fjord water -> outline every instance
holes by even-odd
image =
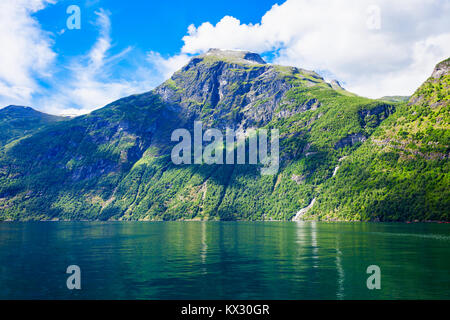
[[[0,299],[450,299],[450,225],[436,224],[342,223],[295,222],[54,222],[18,223],[0,223]],[[66,267],[74,264],[81,268],[81,290],[68,290],[66,286]],[[369,265],[378,265],[381,270],[381,290],[368,290],[366,269]]]

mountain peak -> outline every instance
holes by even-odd
[[[433,72],[432,77],[435,79],[439,79],[442,75],[447,74],[449,73],[450,69],[450,58],[449,58],[445,60],[436,65],[436,66]]]
[[[32,108],[27,106],[9,105],[0,110],[0,115],[5,116],[5,115],[26,116],[31,116],[44,115],[44,114]]]
[[[8,111],[17,110],[35,110],[30,107],[14,105],[9,105],[7,106],[0,110]]]
[[[416,91],[411,97],[409,101],[409,105],[420,104],[425,106],[436,107],[440,105],[447,105],[448,98],[450,95],[450,88],[449,84],[450,72],[450,58],[449,58],[437,64],[430,78],[425,81]]]
[[[232,62],[243,63],[262,64],[266,64],[259,54],[247,51],[235,50],[228,50],[213,48],[211,48],[204,54],[199,57],[204,58],[211,57],[222,60],[227,60]]]

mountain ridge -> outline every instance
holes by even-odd
[[[64,117],[52,115],[38,111],[30,107],[19,106],[15,105],[10,105],[0,109],[0,146],[4,145],[15,139],[38,131],[39,130],[52,123],[60,121],[68,120]]]
[[[241,51],[232,53],[216,49],[205,55],[194,57],[168,80],[150,92],[119,99],[89,114],[52,125],[0,149],[0,220],[258,220],[291,220],[301,208],[305,208],[317,197],[315,204],[302,216],[306,219],[384,221],[405,221],[408,217],[379,210],[360,212],[354,207],[345,207],[327,197],[327,186],[337,194],[343,193],[345,186],[332,185],[333,181],[339,180],[353,154],[371,145],[384,123],[401,112],[407,112],[407,104],[363,98],[331,85],[316,73],[302,69],[268,64],[247,52]],[[280,132],[280,170],[275,176],[260,176],[258,165],[174,165],[170,160],[170,151],[174,145],[170,138],[172,131],[178,128],[192,129],[193,121],[202,121],[206,127],[243,130],[263,128],[277,128]],[[329,213],[342,207],[345,214]],[[442,208],[440,218],[448,219]],[[437,167],[447,170],[445,164]]]

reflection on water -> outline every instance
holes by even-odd
[[[312,251],[313,255],[314,263],[314,267],[318,267],[318,252],[319,250],[317,244],[317,239],[316,222],[312,222],[310,223],[311,231],[311,245],[313,249]]]
[[[206,232],[207,224],[206,222],[202,222],[202,238],[201,257],[202,265],[203,265],[202,269],[205,275],[207,272],[206,264],[207,252],[208,248],[207,241]]]
[[[338,288],[336,296],[337,296],[337,299],[343,299],[344,297],[344,278],[345,276],[344,271],[342,265],[342,253],[339,248],[339,236],[337,236],[336,239],[336,268],[338,275],[337,280],[338,284]]]
[[[48,222],[44,223],[0,223],[0,298],[81,299],[87,298],[104,299],[399,299],[428,299],[433,298],[450,299],[450,249],[450,226],[434,224],[398,224],[286,222],[191,222]],[[80,265],[82,291],[69,291],[66,287],[66,267],[72,264]],[[368,290],[366,286],[368,265],[378,265],[381,269],[381,290]]]

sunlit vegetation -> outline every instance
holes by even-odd
[[[449,90],[449,78],[446,73],[439,79],[429,79],[406,104],[403,99],[374,100],[356,96],[340,88],[334,89],[314,72],[293,68],[245,62],[235,57],[209,56],[203,59],[194,60],[154,91],[121,99],[88,115],[61,122],[55,121],[36,130],[9,134],[16,129],[0,127],[0,132],[10,136],[0,150],[0,220],[35,220],[39,219],[102,220],[289,220],[316,197],[316,203],[304,218],[318,220],[404,221],[415,220],[449,220]],[[280,171],[274,176],[262,176],[258,165],[174,165],[170,158],[172,130],[179,128],[192,129],[193,120],[202,120],[206,125],[218,128],[277,128],[280,132]]]

